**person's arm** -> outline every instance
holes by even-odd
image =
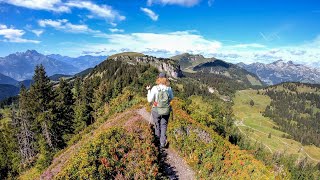
[[[156,86],[152,87],[153,88],[148,90],[147,98],[148,102],[153,102],[155,97],[155,87]]]

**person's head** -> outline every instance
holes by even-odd
[[[168,86],[170,85],[170,83],[165,73],[161,72],[158,76],[157,81],[156,79],[156,84],[159,85],[160,84]]]

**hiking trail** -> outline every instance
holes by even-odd
[[[84,143],[90,141],[97,132],[109,129],[111,127],[117,126],[117,120],[122,118],[126,116],[130,116],[127,122],[123,122],[121,126],[125,126],[131,120],[136,119],[138,116],[142,119],[146,120],[146,122],[150,122],[150,113],[147,112],[145,108],[143,108],[136,110],[132,110],[126,111],[115,116],[111,121],[107,121],[102,124],[98,127],[90,132],[84,135],[78,142],[62,151],[61,154],[57,155],[53,160],[50,166],[43,172],[39,178],[42,180],[50,180],[54,178],[63,168],[68,162],[72,156],[79,152],[81,148]],[[164,175],[171,180],[179,179],[184,180],[191,180],[196,179],[194,171],[187,165],[183,158],[180,157],[173,149],[169,148],[160,153],[162,153],[161,165],[162,163],[164,170]]]
[[[165,165],[165,172],[169,179],[194,180],[195,178],[196,180],[195,173],[187,164],[183,158],[181,158],[175,150],[169,147],[169,148],[164,150],[163,154],[164,158],[163,160]],[[145,108],[140,108],[142,109],[137,110],[137,113],[141,115],[148,123],[153,124],[150,113],[148,112],[147,112]]]

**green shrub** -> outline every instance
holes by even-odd
[[[113,179],[117,178],[124,179],[154,179],[159,177],[159,169],[157,159],[158,151],[154,144],[151,129],[142,121],[140,120],[135,122],[126,129],[122,128],[112,128],[94,138],[91,142],[83,146],[79,153],[71,158],[67,164],[55,178],[58,179]]]

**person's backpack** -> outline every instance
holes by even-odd
[[[170,103],[168,90],[161,90],[158,86],[157,90],[158,89],[157,101],[157,106],[155,107],[159,115],[169,115],[170,113]]]

